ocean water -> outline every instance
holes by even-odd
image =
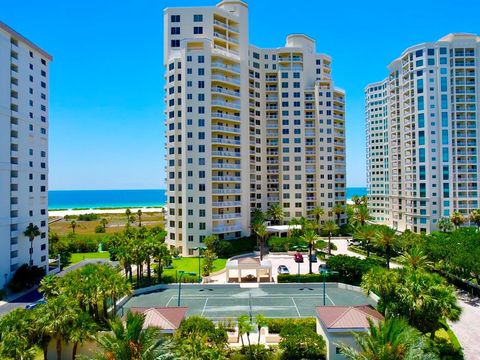
[[[109,208],[138,207],[154,207],[166,205],[166,195],[165,190],[157,189],[159,190],[49,190],[49,210],[72,209]],[[366,195],[366,188],[360,187],[347,188],[347,198],[349,199],[354,195]]]

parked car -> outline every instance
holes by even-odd
[[[303,255],[301,253],[297,252],[298,253],[295,253],[294,257],[294,261],[297,263],[302,263],[304,262]]]
[[[287,267],[287,266],[284,265],[280,265],[277,270],[278,274],[282,274],[289,275],[290,273]]]
[[[316,254],[312,254],[311,256],[310,254],[310,262],[314,263],[318,262]]]
[[[25,309],[33,309],[40,305],[45,304],[46,302],[46,301],[42,296],[42,298],[30,304],[26,305]]]
[[[318,268],[319,272],[319,273],[328,272],[329,270],[328,266],[326,265],[328,264],[320,264]]]

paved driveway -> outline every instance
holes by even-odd
[[[480,360],[480,299],[477,297],[473,297],[463,291],[459,291],[457,297],[460,305],[463,311],[460,320],[455,323],[450,323],[452,329],[456,335],[464,349],[465,359],[468,360]]]

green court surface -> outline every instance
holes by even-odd
[[[262,284],[255,288],[241,288],[238,284],[224,285],[184,285],[181,290],[181,306],[188,306],[187,316],[200,315],[215,320],[219,320],[227,318],[235,318],[243,314],[251,315],[262,314],[267,317],[290,318],[315,316],[315,306],[323,306],[323,284]],[[170,285],[168,288],[145,294],[134,296],[126,302],[120,312],[120,316],[132,307],[152,307],[177,306],[178,300],[178,285]],[[342,289],[331,283],[326,286],[325,302],[327,306],[339,305],[346,306],[368,304],[375,305],[375,301],[358,291]]]

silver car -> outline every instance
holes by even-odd
[[[278,274],[283,274],[288,275],[290,274],[288,268],[284,265],[280,265],[277,270]]]

